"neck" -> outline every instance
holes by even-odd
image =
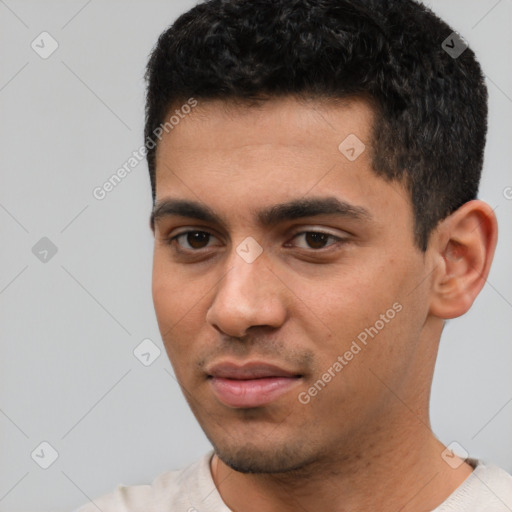
[[[306,510],[361,511],[371,508],[386,512],[415,512],[432,510],[438,506],[471,474],[473,468],[466,463],[462,463],[457,469],[452,469],[440,456],[445,447],[433,435],[427,421],[423,421],[413,413],[404,418],[402,409],[402,423],[379,423],[390,427],[384,429],[380,427],[350,439],[350,446],[331,450],[328,457],[321,457],[313,464],[296,472],[273,474],[245,474],[232,470],[214,454],[211,467],[214,482],[224,502],[234,512],[253,512],[264,510],[268,512]]]

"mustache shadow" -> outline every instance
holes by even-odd
[[[242,338],[227,337],[217,343],[216,346],[211,348],[198,359],[197,366],[202,370],[213,361],[228,358],[239,360],[241,364],[246,360],[251,360],[268,361],[274,364],[280,364],[290,368],[305,369],[309,369],[314,366],[315,355],[312,350],[295,348],[288,343],[274,339],[264,339],[261,337],[249,336]]]

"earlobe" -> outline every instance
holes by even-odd
[[[497,241],[497,222],[495,214],[488,204],[479,200],[474,200],[466,203],[448,217],[442,221],[436,230],[433,243],[434,257],[437,262],[437,266],[432,287],[430,313],[435,316],[445,319],[455,318],[464,314],[468,311],[484,285],[488,276]]]

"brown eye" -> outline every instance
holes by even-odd
[[[210,236],[208,233],[199,231],[191,231],[186,234],[186,239],[190,246],[194,248],[194,249],[198,249],[203,248],[203,244],[208,242]]]
[[[331,234],[318,231],[308,231],[306,232],[298,233],[294,238],[304,237],[303,238],[307,245],[300,248],[318,250],[335,244],[327,244],[328,240],[331,239],[335,242],[342,241],[342,239]]]
[[[203,231],[191,230],[192,231],[187,231],[173,237],[168,241],[171,243],[176,240],[184,239],[186,243],[184,246],[181,242],[177,244],[184,249],[193,251],[202,249],[208,246],[209,241],[212,236],[211,234]]]
[[[306,236],[305,240],[311,248],[318,249],[323,248],[330,237],[324,233],[311,232],[305,234]]]

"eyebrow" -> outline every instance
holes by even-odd
[[[255,212],[259,224],[265,228],[282,222],[300,218],[324,215],[334,215],[355,220],[369,220],[373,217],[365,207],[353,205],[334,196],[303,199],[303,198],[284,203],[276,204],[262,209]],[[210,208],[200,203],[194,201],[181,199],[165,199],[156,202],[151,214],[150,223],[152,230],[156,221],[166,217],[177,216],[192,218],[206,222],[217,224],[225,228],[225,221]]]

